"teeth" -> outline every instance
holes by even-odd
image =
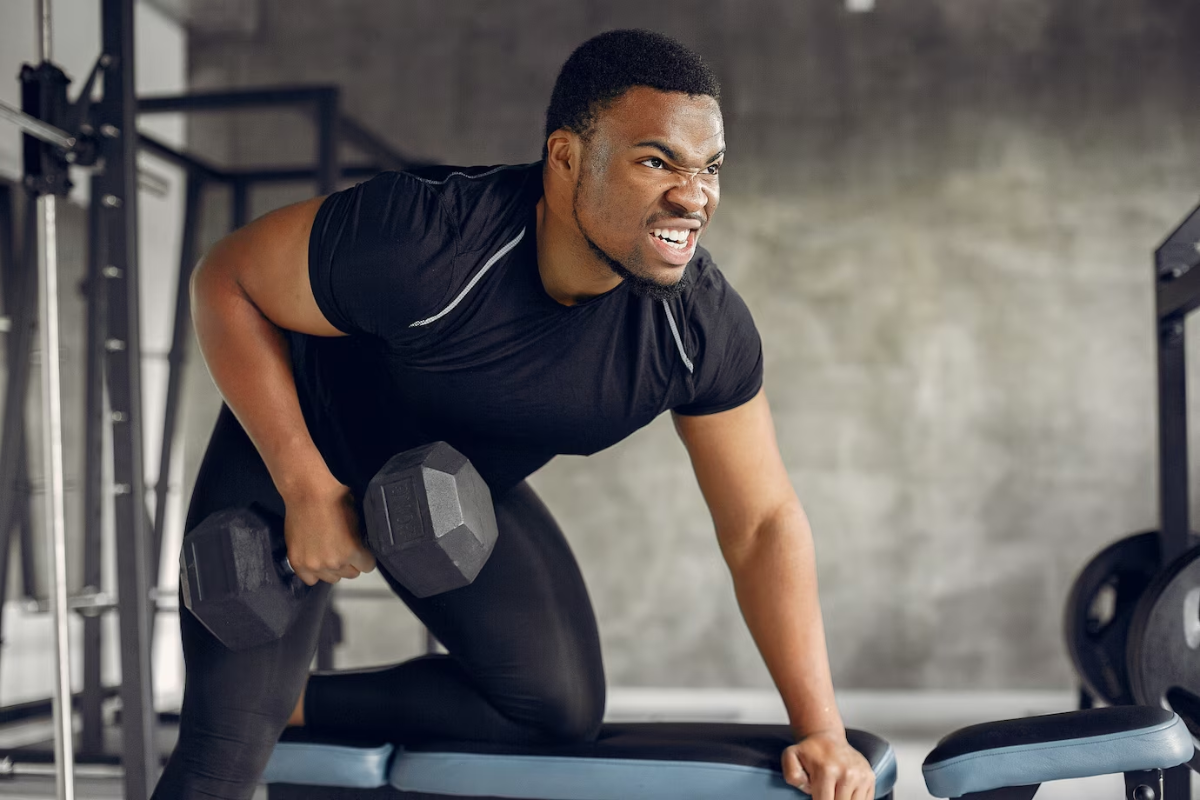
[[[652,234],[676,247],[681,248],[686,245],[689,235],[689,231],[685,229],[655,229]]]

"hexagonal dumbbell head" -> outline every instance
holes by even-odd
[[[211,515],[185,536],[180,557],[180,578],[184,604],[216,638],[232,650],[241,650],[281,638],[295,619],[309,588],[282,566],[286,552],[282,520],[258,506],[222,510]]]
[[[425,597],[465,586],[473,581],[489,557],[497,537],[497,526],[489,488],[467,458],[443,441],[410,450],[393,457],[371,480],[363,504],[369,547],[387,571],[417,597]]]

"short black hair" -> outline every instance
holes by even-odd
[[[560,129],[570,130],[588,139],[597,113],[633,87],[647,87],[666,92],[681,92],[694,96],[709,96],[720,102],[720,85],[714,73],[698,54],[668,36],[648,30],[629,29],[605,32],[586,41],[573,52],[564,64],[557,78],[547,110],[543,144],[543,159],[548,153],[546,142],[553,132]]]

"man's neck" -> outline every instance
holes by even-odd
[[[546,293],[561,305],[572,306],[612,290],[621,283],[621,278],[617,276],[592,253],[572,216],[563,217],[543,195],[536,207],[538,270]]]

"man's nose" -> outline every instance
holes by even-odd
[[[673,205],[683,210],[687,213],[696,213],[705,208],[709,202],[709,197],[703,184],[703,180],[695,173],[680,174],[675,184],[666,194],[666,199]]]

